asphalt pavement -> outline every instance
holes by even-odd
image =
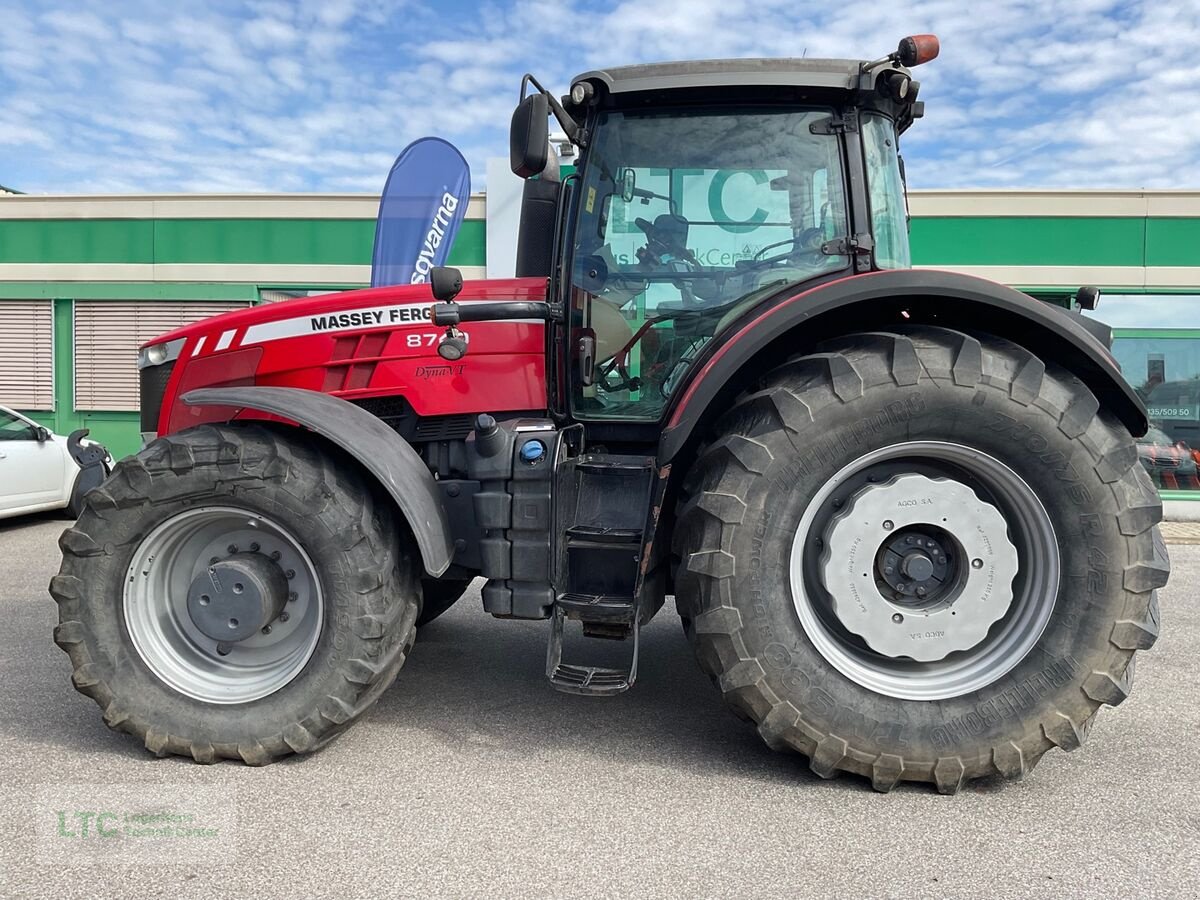
[[[128,736],[107,730],[94,703],[70,687],[68,661],[50,638],[57,611],[45,588],[58,563],[56,539],[66,523],[45,516],[0,523],[0,811],[0,897],[384,897],[388,896],[589,897],[628,896],[850,897],[1197,896],[1200,892],[1200,546],[1173,545],[1174,575],[1161,597],[1163,633],[1155,649],[1139,655],[1136,690],[1120,708],[1102,712],[1083,751],[1052,751],[1024,783],[979,783],[950,798],[913,785],[880,796],[855,777],[822,782],[800,757],[769,752],[749,726],[732,717],[695,664],[670,605],[645,631],[638,685],[612,700],[556,694],[543,678],[546,624],[498,621],[483,614],[476,590],[421,634],[400,678],[365,719],[319,754],[259,769],[154,758]],[[137,817],[152,807],[178,817],[170,823]]]

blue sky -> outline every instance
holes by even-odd
[[[1200,0],[916,0],[852,5],[800,0],[640,0],[608,4],[570,0],[512,0],[475,4],[451,0],[310,0],[253,2],[133,0],[0,0],[0,183],[33,193],[185,191],[379,191],[394,156],[413,138],[434,133],[457,143],[471,164],[476,188],[481,187],[486,158],[506,154],[506,129],[522,72],[529,70],[560,93],[573,74],[591,67],[667,59],[736,56],[880,56],[905,33],[934,31],[942,38],[943,56],[919,72],[927,113],[903,141],[913,187],[1200,187],[1200,108],[1194,57],[1200,45]]]

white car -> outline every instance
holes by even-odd
[[[74,518],[80,511],[83,494],[97,483],[112,468],[112,458],[100,445],[85,439],[80,442],[84,450],[93,450],[91,466],[103,466],[103,472],[89,471],[72,455],[68,437],[52,433],[42,426],[14,411],[0,406],[0,519],[43,510],[64,509]]]

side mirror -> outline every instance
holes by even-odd
[[[525,179],[542,173],[548,162],[549,140],[549,102],[545,94],[538,92],[524,98],[513,113],[510,129],[510,167],[514,174]]]
[[[36,426],[35,433],[36,440],[40,443],[44,443],[51,439],[51,434],[48,429],[43,426]]]
[[[459,269],[452,267],[434,266],[430,270],[429,280],[434,298],[442,302],[448,302],[454,299],[462,289],[462,275]]]
[[[1098,288],[1094,286],[1081,286],[1078,290],[1075,296],[1075,300],[1080,309],[1095,310],[1099,304],[1100,292]]]
[[[626,203],[632,203],[635,197],[636,181],[636,174],[634,169],[630,167],[623,168],[618,176],[620,184],[622,200]]]

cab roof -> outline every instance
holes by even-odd
[[[856,60],[799,58],[749,58],[700,60],[633,65],[588,71],[578,76],[571,83],[585,80],[599,82],[611,93],[626,93],[688,88],[727,87],[784,86],[853,90],[858,86],[861,62]]]

